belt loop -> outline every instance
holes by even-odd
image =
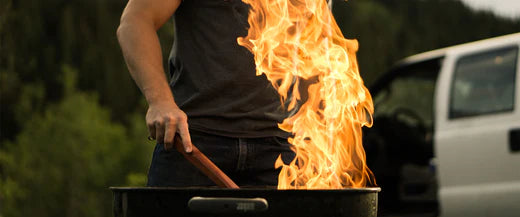
[[[246,139],[240,138],[238,140],[238,158],[237,167],[237,171],[242,171],[246,169],[247,154],[248,152],[247,144]]]

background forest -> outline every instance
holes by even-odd
[[[144,120],[146,103],[128,73],[116,39],[116,29],[126,1],[102,0],[50,0],[42,1],[20,0],[0,0],[0,217],[46,217],[67,216],[71,217],[102,216],[111,216],[112,196],[108,186],[141,186],[146,182],[146,173],[154,143],[148,141]],[[457,44],[520,31],[520,19],[500,18],[488,12],[474,12],[456,0],[351,0],[347,2],[336,0],[333,10],[337,21],[347,38],[357,38],[361,45],[358,54],[362,75],[368,87],[399,59],[416,53]],[[159,32],[166,61],[172,41],[173,28],[170,21]]]

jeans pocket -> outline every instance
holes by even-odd
[[[275,136],[273,137],[272,138],[275,144],[277,144],[284,147],[290,147],[291,145],[288,141],[288,139],[280,137]]]
[[[288,139],[280,137],[272,137],[274,144],[277,144],[278,146],[278,151],[280,152],[281,158],[284,164],[287,165],[291,163],[294,159],[296,156],[295,150],[293,146],[293,145],[288,142]]]

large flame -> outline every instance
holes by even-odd
[[[284,120],[280,128],[293,134],[289,140],[296,154],[296,159],[286,166],[279,156],[275,167],[283,167],[279,176],[278,189],[336,189],[348,187],[364,187],[368,184],[375,184],[372,173],[366,165],[365,154],[362,144],[361,127],[372,125],[373,106],[371,97],[360,76],[355,54],[358,49],[357,41],[344,38],[324,0],[242,0],[251,6],[248,20],[250,27],[246,38],[238,38],[238,43],[251,51],[254,55],[258,75],[265,74],[280,95],[283,101],[289,100],[287,109],[294,109],[306,93],[300,93],[301,80],[318,80],[308,87],[308,97],[295,115]]]

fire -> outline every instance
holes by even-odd
[[[242,0],[251,6],[248,20],[250,28],[246,37],[238,39],[238,43],[251,51],[254,55],[258,75],[265,74],[281,96],[282,101],[288,100],[288,109],[293,109],[303,98],[299,90],[303,80],[318,80],[308,87],[308,97],[295,115],[284,120],[278,127],[293,134],[289,140],[296,154],[296,159],[286,166],[279,156],[275,166],[282,168],[279,177],[278,189],[338,189],[348,187],[364,187],[368,184],[376,184],[372,174],[366,164],[365,154],[362,144],[361,127],[366,126],[371,127],[373,108],[372,99],[359,74],[355,53],[358,49],[358,41],[344,38],[329,9],[325,0]]]

